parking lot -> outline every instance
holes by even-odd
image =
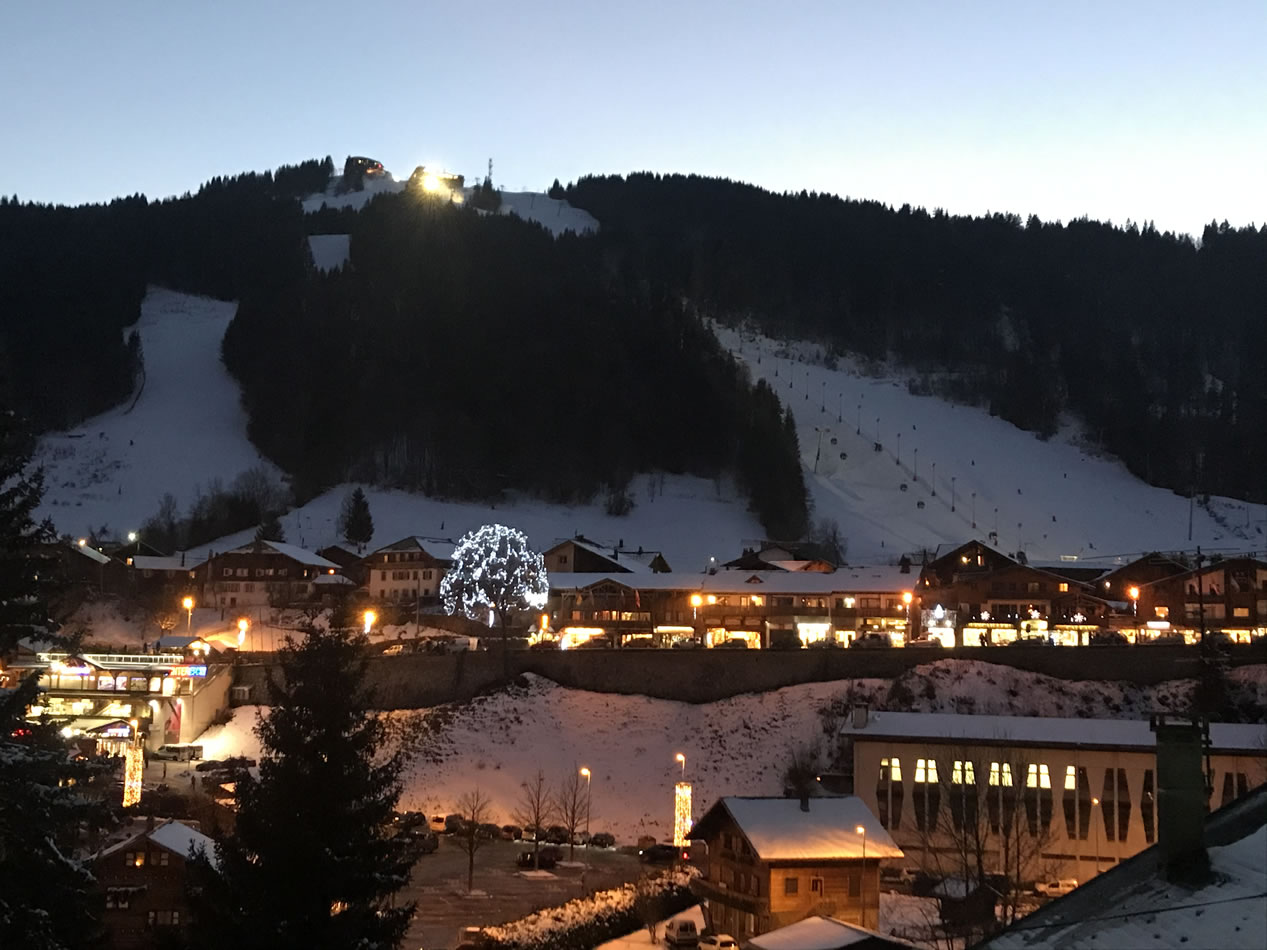
[[[473,894],[467,895],[467,856],[458,840],[441,834],[438,851],[421,857],[415,867],[410,884],[399,893],[400,901],[417,900],[418,909],[403,946],[409,950],[448,950],[456,945],[459,928],[466,926],[485,926],[513,921],[545,907],[557,905],[584,894],[636,880],[645,868],[635,856],[604,849],[589,850],[577,847],[574,860],[584,867],[559,867],[549,872],[534,872],[527,878],[514,865],[520,851],[532,849],[530,844],[499,840],[486,842],[477,854]],[[566,862],[568,848],[562,848]]]

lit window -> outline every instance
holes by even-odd
[[[1065,784],[1064,785],[1065,790],[1076,790],[1077,786],[1076,781],[1076,773],[1075,766],[1069,765],[1066,770]]]
[[[952,783],[957,785],[962,784],[975,785],[974,764],[970,761],[955,760],[953,765],[952,774]]]
[[[990,767],[989,786],[997,786],[1010,787],[1013,785],[1010,764],[1006,763],[992,762]]]
[[[1058,586],[1058,590],[1063,593],[1069,591],[1069,586],[1067,582],[1061,582]]]
[[[886,776],[892,781],[897,782],[902,782],[900,759],[896,758],[884,758],[881,762],[881,774],[882,778]]]
[[[936,761],[932,759],[918,759],[916,763],[914,781],[917,783],[938,783],[938,778]]]
[[[1027,767],[1026,788],[1040,788],[1049,789],[1051,788],[1049,768],[1046,764],[1031,764]]]

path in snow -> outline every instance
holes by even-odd
[[[40,514],[51,516],[60,531],[78,535],[107,524],[121,537],[155,513],[164,492],[175,494],[183,509],[193,497],[196,486],[206,487],[214,477],[228,483],[242,471],[265,463],[246,437],[246,415],[240,404],[239,388],[220,360],[221,341],[237,305],[150,287],[136,327],[141,337],[146,373],[145,388],[131,412],[131,400],[67,432],[51,433],[42,439],[36,459],[46,470],[46,491]]]

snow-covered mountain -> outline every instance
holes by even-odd
[[[1265,508],[1218,497],[1191,510],[1188,500],[1141,482],[1115,460],[1084,451],[1072,430],[1043,442],[984,411],[910,394],[900,374],[870,375],[852,363],[828,361],[816,346],[770,340],[718,327],[719,339],[747,364],[754,377],[766,379],[795,415],[815,518],[837,521],[854,563],[887,563],[904,553],[996,534],[999,547],[1043,560],[1067,556],[1106,559],[1157,548],[1263,549]],[[237,385],[220,362],[220,343],[235,305],[153,288],[144,301],[139,328],[145,359],[146,381],[137,398],[70,431],[45,436],[38,455],[48,474],[44,509],[61,531],[77,535],[107,525],[121,536],[155,513],[164,492],[175,494],[182,509],[215,478],[225,483],[262,460],[249,441]],[[519,526],[541,547],[578,532],[606,543],[663,551],[676,570],[701,570],[711,559],[727,560],[764,533],[732,485],[651,473],[633,479],[634,511],[625,518],[610,517],[597,505],[560,507],[525,498],[498,506],[442,501],[394,491],[368,491],[379,544],[413,533],[453,537],[490,520]],[[536,221],[554,232],[596,230],[599,224],[585,212],[541,194],[504,192],[501,212]],[[314,548],[336,540],[336,518],[348,486],[340,486],[282,518],[288,540]],[[403,184],[384,178],[356,193],[313,195],[303,206],[361,207],[376,193],[398,191]],[[348,235],[312,236],[313,260],[327,270],[347,260]],[[250,538],[248,531],[216,542],[218,549]]]

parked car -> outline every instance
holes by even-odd
[[[1182,634],[1177,632],[1170,632],[1168,633],[1163,633],[1151,638],[1138,641],[1142,645],[1157,645],[1182,646],[1186,644],[1186,640]]]
[[[645,863],[671,863],[679,858],[679,849],[670,844],[654,844],[639,851],[639,859]]]
[[[569,839],[569,834],[567,828],[555,825],[548,828],[543,839],[550,844],[557,845],[567,844]]]
[[[562,851],[555,847],[546,846],[540,848],[536,855],[536,867],[542,870],[552,870],[562,858]],[[531,849],[520,852],[516,860],[517,866],[524,869],[534,869],[534,853]]]
[[[544,638],[530,645],[529,650],[538,651],[557,651],[559,648],[559,641],[555,639]]]
[[[442,815],[434,815],[430,817],[428,822],[430,830],[438,834],[446,832],[446,817]]]
[[[439,837],[429,829],[417,828],[403,832],[403,836],[409,840],[419,854],[428,854],[433,853],[439,848]]]
[[[1128,645],[1129,642],[1125,635],[1117,631],[1100,631],[1090,637],[1089,644],[1092,646],[1107,646]]]
[[[426,816],[419,812],[410,811],[396,813],[393,817],[393,825],[398,833],[413,830],[427,824]]]
[[[672,642],[671,649],[698,649],[703,646],[702,641],[691,637],[676,639]]]
[[[702,950],[738,950],[739,945],[735,938],[727,934],[708,934],[699,938],[698,947]]]
[[[1015,640],[1009,642],[1007,646],[1047,646],[1051,643],[1046,637],[1034,635],[1020,637]]]
[[[750,644],[744,639],[736,637],[731,637],[715,645],[715,648],[722,649],[748,649]]]
[[[1036,882],[1034,886],[1035,893],[1041,896],[1058,897],[1069,893],[1078,887],[1078,881],[1074,879],[1056,879],[1058,880],[1042,881]]]
[[[892,640],[888,634],[876,633],[867,633],[854,640],[852,644],[852,648],[869,649],[883,649],[892,647]]]
[[[657,645],[655,639],[649,636],[636,636],[628,638],[622,645],[622,649],[654,649]]]
[[[664,940],[666,946],[672,948],[698,948],[700,944],[699,934],[695,924],[692,920],[676,918],[665,923]]]
[[[605,635],[596,635],[590,637],[576,645],[575,649],[611,649],[611,640]]]
[[[444,830],[446,834],[461,834],[465,829],[467,823],[463,816],[456,814],[450,814],[445,816],[444,821],[445,826]]]
[[[151,758],[173,761],[182,761],[199,760],[203,758],[203,746],[199,744],[178,743],[174,744],[165,744],[151,754]]]
[[[907,641],[906,646],[909,648],[932,648],[936,649],[943,648],[943,644],[940,640],[925,638],[918,638]]]
[[[610,848],[615,846],[615,840],[614,835],[606,832],[599,832],[593,834],[590,838],[589,843],[591,847],[602,848]]]
[[[523,830],[518,826],[513,824],[501,825],[501,837],[505,840],[521,840],[523,836]]]
[[[198,762],[194,767],[195,771],[199,772],[203,772],[219,770],[225,767],[224,763],[220,760],[212,759],[208,759]]]
[[[480,823],[476,829],[476,837],[483,839],[490,840],[501,838],[501,828],[493,823]]]

